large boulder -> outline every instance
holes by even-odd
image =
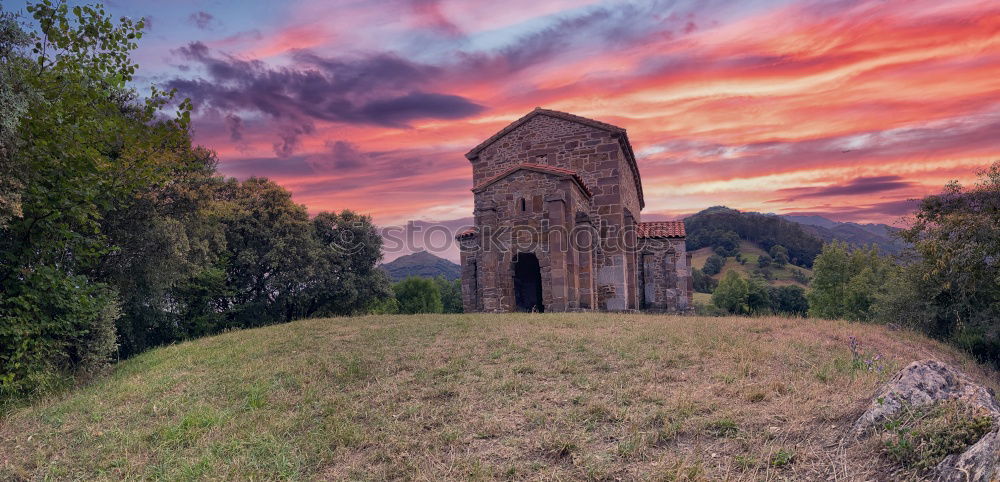
[[[978,481],[987,482],[1000,479],[1000,406],[991,390],[976,383],[966,375],[937,360],[915,361],[902,370],[888,383],[877,392],[868,408],[853,425],[852,432],[856,437],[865,437],[881,423],[894,417],[906,406],[917,407],[947,400],[957,400],[986,413],[993,419],[993,429],[977,442],[962,453],[948,456],[935,469],[936,479],[946,481]]]

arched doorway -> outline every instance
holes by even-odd
[[[513,280],[516,309],[520,311],[530,311],[544,312],[544,307],[542,301],[542,287],[540,267],[537,257],[531,253],[518,253],[513,259]]]

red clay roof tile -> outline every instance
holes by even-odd
[[[661,221],[659,222],[640,222],[637,226],[637,234],[639,238],[682,238],[686,237],[685,227],[683,221]]]

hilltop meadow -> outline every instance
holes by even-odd
[[[0,423],[0,479],[341,479],[608,479],[689,480],[868,479],[912,473],[892,462],[881,446],[844,444],[842,438],[879,384],[914,359],[937,358],[953,364],[996,390],[998,375],[952,348],[909,331],[892,331],[882,326],[800,318],[690,317],[659,315],[589,313],[583,314],[491,314],[374,316],[316,319],[222,334],[149,351],[116,365],[112,373],[83,387],[12,411]],[[850,349],[851,336],[862,343],[859,360]]]

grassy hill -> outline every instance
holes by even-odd
[[[719,281],[729,271],[738,271],[744,278],[749,278],[758,266],[759,255],[767,253],[754,244],[745,240],[740,242],[740,253],[742,258],[746,259],[746,264],[740,263],[733,257],[727,257],[722,271],[718,274],[711,277]],[[772,279],[767,283],[774,286],[795,285],[805,288],[806,284],[801,283],[793,277],[793,271],[799,271],[805,273],[810,279],[813,275],[813,270],[788,264],[782,269],[772,265],[769,269],[772,274]],[[697,268],[702,269],[706,261],[714,252],[709,246],[692,252],[692,265]]]
[[[857,446],[839,446],[839,440],[879,383],[912,359],[936,357],[957,365],[996,389],[997,377],[953,350],[915,334],[844,322],[773,318],[711,318],[589,313],[583,314],[426,315],[318,319],[230,333],[154,350],[117,365],[113,372],[76,391],[10,412],[0,423],[0,479],[338,479],[646,478],[653,479],[874,479],[884,475],[888,462]],[[847,337],[858,336],[870,356],[878,351],[886,361],[885,371],[872,373],[853,363]]]

